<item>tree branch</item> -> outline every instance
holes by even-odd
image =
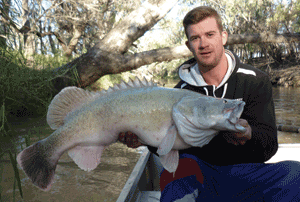
[[[150,64],[154,62],[158,62],[169,61],[176,59],[184,58],[192,56],[191,52],[187,49],[185,45],[175,47],[171,48],[170,47],[147,51],[130,55],[126,55],[119,53],[112,52],[104,50],[98,50],[94,52],[91,51],[69,63],[59,69],[71,69],[76,67],[80,78],[79,84],[83,87],[91,84],[103,76],[109,74],[114,74],[136,69],[144,65]],[[300,34],[285,34],[277,35],[271,34],[265,35],[261,34],[243,35],[233,34],[228,37],[228,41],[227,45],[235,44],[254,43],[273,43],[293,41],[300,41]],[[67,76],[59,81],[60,90],[62,86],[66,86],[68,81]],[[66,84],[61,84],[62,81]]]
[[[161,19],[168,13],[178,0],[162,0],[157,3],[144,2],[141,7],[131,13],[125,18],[105,36],[103,40],[94,47],[94,48],[98,49],[105,46],[105,49],[109,48],[108,51],[121,53],[125,53],[135,40],[141,37],[147,31],[152,27]],[[116,39],[118,40],[116,44]]]
[[[280,34],[266,33],[263,33],[259,34],[235,34],[229,35],[227,43],[227,45],[237,44],[254,43],[288,43],[296,41],[300,41],[300,35],[299,33],[289,34],[291,33]]]
[[[156,62],[170,61],[176,59],[184,58],[193,56],[192,54],[185,45],[175,47],[171,48],[170,47],[152,50],[134,54],[124,57],[123,62],[118,68],[120,70],[115,70],[112,72],[118,72],[119,74],[122,70],[127,71],[138,68],[138,67]],[[228,40],[226,45],[240,44],[251,43],[284,43],[296,41],[300,41],[300,33],[292,34],[273,34],[269,33],[267,34],[242,34],[244,35],[235,34],[229,35]]]
[[[64,72],[64,76],[54,79],[53,82],[57,92],[69,85],[74,85],[74,69],[79,77],[78,77],[77,85],[83,87],[90,85],[103,76],[109,74],[114,74],[136,69],[144,65],[150,64],[154,62],[171,61],[169,60],[184,58],[192,56],[190,52],[185,46],[181,46],[170,48],[165,48],[147,51],[130,55],[131,54],[124,54],[136,39],[140,37],[148,30],[152,27],[162,18],[163,18],[176,2],[178,0],[151,0],[160,2],[156,3],[144,3],[142,7],[138,8],[121,21],[99,42],[85,54],[65,65],[55,70],[55,72],[61,70]],[[231,35],[229,36],[227,45],[235,44],[254,43],[262,43],[264,42],[271,43],[287,42],[295,40],[299,41],[300,39],[299,34],[280,35],[268,34],[253,34],[249,35]]]

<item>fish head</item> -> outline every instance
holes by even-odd
[[[199,95],[199,97],[185,97],[180,100],[173,108],[173,118],[178,120],[179,118],[181,121],[181,125],[185,125],[196,130],[213,130],[217,131],[224,130],[239,132],[244,132],[246,129],[238,124],[238,121],[243,111],[245,105],[244,101],[219,98],[209,96]]]
[[[225,99],[211,98],[215,101],[212,101],[213,104],[209,105],[208,109],[209,108],[214,112],[209,115],[208,113],[207,115],[210,119],[214,119],[214,125],[211,127],[217,130],[224,130],[238,132],[245,132],[246,130],[245,128],[238,124],[238,121],[243,111],[246,102],[239,100]]]

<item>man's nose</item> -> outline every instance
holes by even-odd
[[[202,38],[201,37],[200,44],[199,48],[202,49],[206,48],[209,44],[207,40],[208,39]]]

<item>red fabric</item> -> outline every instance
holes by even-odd
[[[161,191],[163,191],[166,185],[175,180],[178,179],[193,175],[195,175],[198,181],[202,184],[203,184],[203,176],[200,168],[197,162],[194,160],[190,158],[181,158],[183,159],[179,159],[179,164],[174,176],[173,178],[173,173],[170,173],[166,170],[163,171],[160,177],[160,185]]]

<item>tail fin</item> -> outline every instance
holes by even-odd
[[[44,151],[40,141],[36,143],[23,150],[17,157],[17,161],[25,173],[33,183],[35,185],[44,191],[48,191],[50,188],[54,180],[54,176],[57,163],[58,159],[54,161],[48,157]]]

